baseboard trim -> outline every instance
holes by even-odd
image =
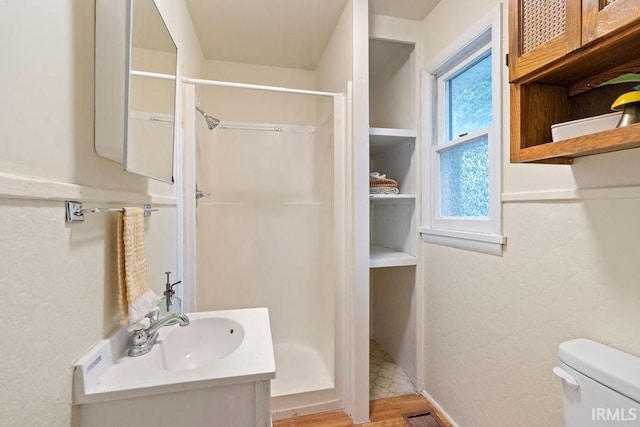
[[[344,410],[344,406],[341,401],[336,399],[336,400],[322,402],[300,406],[293,408],[271,410],[271,416],[273,421],[295,417],[316,414],[327,412]]]
[[[271,396],[271,414],[274,421],[294,417],[338,410],[342,410],[344,406],[338,396],[335,387],[326,389],[275,396]]]
[[[424,390],[422,390],[421,393],[429,402],[439,413],[441,415],[454,427],[459,427],[458,425],[452,418],[442,407],[437,401]]]

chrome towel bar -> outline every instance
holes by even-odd
[[[87,213],[120,212],[124,212],[124,208],[84,208],[82,202],[72,201],[65,201],[66,221],[67,223],[82,222],[84,221],[84,214]],[[144,217],[146,218],[150,217],[152,212],[159,211],[159,209],[153,209],[150,204],[143,204]]]

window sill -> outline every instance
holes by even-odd
[[[438,230],[421,226],[420,231],[423,242],[466,250],[498,256],[502,256],[503,247],[506,242],[506,237],[501,235],[487,234],[448,230]]]

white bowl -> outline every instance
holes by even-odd
[[[221,360],[230,355],[241,345],[244,338],[244,329],[241,324],[234,320],[226,317],[210,317],[192,320],[188,326],[175,328],[168,333],[162,340],[155,344],[159,347],[158,358],[163,368],[169,370],[182,370],[195,369]]]
[[[553,142],[557,141],[595,133],[615,128],[623,112],[614,112],[597,116],[576,120],[555,124],[551,126],[552,138]]]

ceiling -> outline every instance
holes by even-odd
[[[210,59],[314,70],[333,32],[347,0],[186,0],[205,58]]]
[[[385,15],[399,18],[422,21],[433,8],[438,4],[440,0],[370,0],[369,3],[370,9],[370,13],[380,15]]]
[[[205,59],[315,70],[329,40],[348,0],[186,0],[200,43]],[[371,13],[421,21],[440,0],[370,0]]]

